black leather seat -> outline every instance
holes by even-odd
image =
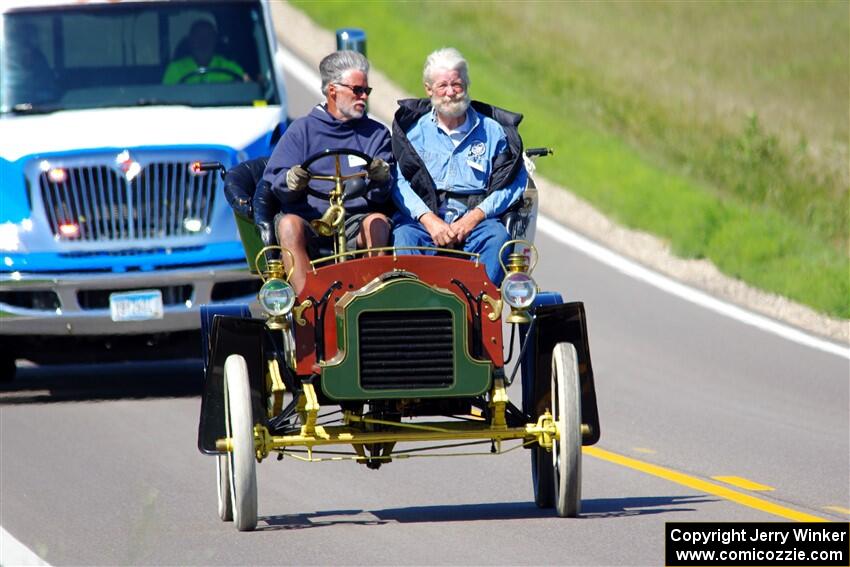
[[[224,191],[226,199],[233,210],[244,217],[253,221],[254,216],[253,201],[257,186],[260,183],[269,158],[267,156],[245,161],[234,167],[226,173]]]
[[[226,173],[224,191],[226,199],[236,215],[253,225],[264,246],[277,245],[277,240],[273,225],[275,215],[281,210],[280,205],[269,190],[258,191],[260,185],[269,183],[262,179],[269,157],[265,156],[245,161],[232,168]],[[257,212],[262,213],[255,216],[254,196],[259,197]]]

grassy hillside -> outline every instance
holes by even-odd
[[[848,125],[850,121],[850,5],[847,1],[821,2],[348,2],[299,1],[293,2],[326,28],[360,27],[368,31],[370,59],[412,93],[421,93],[421,66],[431,50],[448,44],[459,48],[470,61],[473,96],[526,114],[521,131],[527,144],[555,146],[556,158],[539,162],[542,173],[579,194],[622,223],[667,237],[680,256],[709,258],[724,272],[837,316],[850,317]]]

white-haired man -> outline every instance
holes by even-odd
[[[345,230],[349,249],[386,246],[390,235],[389,219],[381,210],[390,204],[390,170],[393,159],[389,132],[386,127],[366,115],[366,103],[371,90],[368,82],[369,62],[362,54],[352,51],[337,51],[324,58],[319,67],[326,103],[315,106],[308,115],[294,121],[282,136],[270,158],[254,198],[254,217],[267,246],[276,232],[278,243],[292,252],[295,260],[291,283],[299,294],[305,283],[310,257],[315,257],[322,246],[330,246],[331,238],[318,236],[308,222],[319,218],[329,208],[328,195],[334,184],[329,181],[311,180],[310,175],[301,165],[307,158],[326,149],[354,149],[374,158],[369,165],[359,158],[341,159],[341,174],[346,175],[366,169],[368,176],[368,190],[365,196],[345,201],[347,214]],[[314,162],[309,168],[318,175],[333,175],[336,159],[328,155]],[[283,259],[287,269],[291,261],[285,253]]]
[[[431,53],[426,60],[423,73],[424,85],[428,98],[401,100],[393,124],[393,151],[397,161],[396,182],[393,189],[393,199],[398,209],[393,234],[395,246],[433,246],[462,249],[480,254],[488,275],[497,286],[504,277],[497,254],[510,236],[498,217],[518,200],[527,181],[522,155],[522,142],[516,129],[523,116],[469,99],[468,63],[456,49],[444,48]]]

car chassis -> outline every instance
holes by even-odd
[[[537,261],[537,250],[529,240],[514,238],[503,247],[505,278],[500,290],[490,281],[477,255],[446,249],[423,248],[418,256],[396,247],[346,251],[343,238],[335,238],[334,254],[312,261],[303,291],[295,298],[280,256],[291,252],[278,246],[263,247],[252,221],[235,212],[250,266],[265,281],[258,297],[265,313],[255,318],[247,305],[202,307],[205,373],[199,429],[199,450],[217,457],[219,517],[245,531],[257,527],[256,464],[272,454],[308,462],[352,460],[373,469],[396,460],[416,457],[503,454],[518,448],[530,448],[535,502],[542,508],[555,507],[559,516],[572,517],[581,513],[581,446],[597,443],[600,434],[584,307],[580,302],[564,303],[558,293],[540,293],[530,275]],[[339,156],[353,152],[329,149],[318,157],[336,156],[336,175],[324,177],[335,182],[330,212],[317,229],[338,235],[343,223],[350,176],[341,176]],[[531,178],[516,215],[506,222],[512,236],[533,236],[536,207],[536,189]],[[521,369],[522,407],[510,402],[507,389]],[[511,325],[510,352],[503,356],[503,321]],[[521,345],[513,371],[506,373],[516,342]],[[526,150],[527,157],[547,154],[547,150]],[[221,166],[202,163],[198,169],[210,170]],[[478,445],[490,447],[473,453],[467,448]]]

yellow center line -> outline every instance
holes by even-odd
[[[825,506],[824,509],[844,514],[850,515],[850,509],[838,506]]]
[[[649,448],[638,447],[634,447],[633,450],[640,453],[647,454],[654,454],[658,453],[654,450]]]
[[[773,491],[775,490],[772,486],[765,485],[737,476],[713,476],[712,479],[747,490],[754,491]]]
[[[584,454],[655,476],[693,489],[720,497],[757,510],[791,520],[803,522],[826,522],[826,519],[779,505],[763,499],[722,486],[670,469],[607,451],[594,446],[587,446],[582,448]]]

